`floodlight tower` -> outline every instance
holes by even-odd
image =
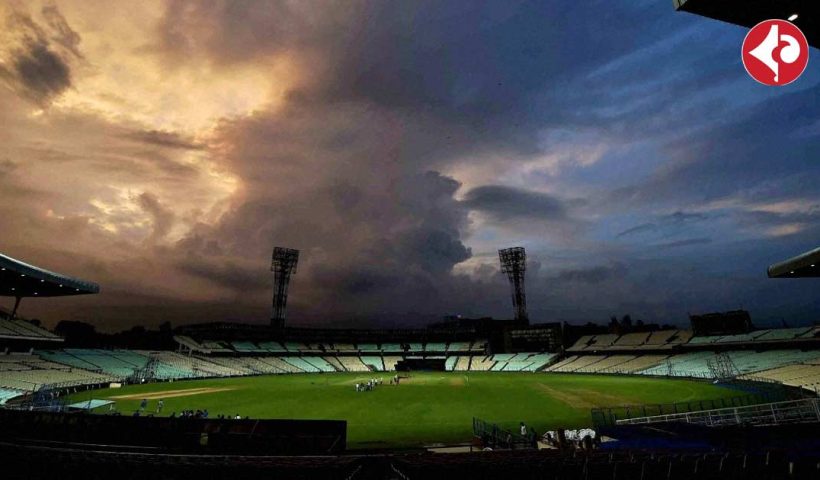
[[[287,298],[287,291],[291,275],[296,273],[296,268],[299,255],[299,250],[281,247],[275,247],[272,256],[271,270],[274,274],[273,307],[271,322],[272,327],[281,330],[284,326]]]
[[[511,286],[513,306],[515,311],[515,320],[529,324],[526,308],[526,298],[524,285],[524,281],[526,266],[526,256],[524,247],[513,247],[499,250],[499,257],[501,265],[501,272],[507,275],[509,281]]]

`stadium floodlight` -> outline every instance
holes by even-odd
[[[798,18],[798,14],[795,13],[788,17],[788,21],[792,22]]]
[[[498,251],[501,265],[501,272],[506,274],[511,286],[512,298],[516,321],[529,323],[526,307],[526,297],[525,293],[524,282],[526,267],[526,255],[524,247],[511,247],[513,248],[502,249]]]
[[[299,256],[299,250],[281,247],[275,247],[272,255],[271,270],[274,274],[273,309],[271,321],[271,325],[275,328],[280,329],[284,327],[285,316],[287,300],[287,293],[290,276],[296,273],[296,268]]]

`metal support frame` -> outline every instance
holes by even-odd
[[[529,321],[526,306],[525,281],[526,261],[526,255],[524,247],[514,247],[510,248],[498,250],[501,267],[501,272],[506,274],[511,286],[512,299],[515,317],[515,320],[529,324]]]
[[[16,295],[13,309],[11,313],[11,317],[10,317],[12,320],[16,318],[16,314],[17,312],[22,299],[22,297]]]
[[[272,255],[271,270],[274,274],[273,294],[271,323],[272,327],[281,330],[284,326],[287,302],[287,293],[291,275],[295,274],[299,256],[299,250],[281,247],[275,247]]]

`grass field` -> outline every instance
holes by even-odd
[[[737,391],[702,382],[679,380],[620,376],[490,372],[427,372],[414,374],[398,386],[387,385],[391,374],[372,374],[384,378],[385,384],[370,392],[355,392],[354,384],[371,377],[366,374],[342,373],[244,377],[159,383],[93,391],[72,396],[72,402],[91,398],[115,400],[117,409],[127,415],[135,411],[144,397],[149,400],[148,411],[155,411],[158,398],[164,398],[163,416],[185,409],[207,409],[212,417],[219,414],[249,416],[253,418],[323,419],[343,419],[348,421],[348,448],[393,447],[425,445],[469,441],[472,433],[472,418],[476,417],[512,428],[522,421],[541,432],[558,427],[590,426],[590,409],[597,406],[673,402],[722,398],[739,395]],[[100,413],[109,411],[104,406]]]

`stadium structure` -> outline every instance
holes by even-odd
[[[420,329],[327,329],[229,323],[181,326],[167,333],[174,349],[102,345],[82,348],[11,311],[0,313],[0,453],[10,478],[38,478],[57,474],[90,478],[209,478],[224,476],[251,478],[427,479],[432,478],[721,478],[816,478],[820,468],[820,326],[756,329],[746,311],[691,316],[691,329],[623,323],[613,328],[523,322],[512,279],[514,320],[449,318]],[[47,271],[3,256],[2,291],[24,296],[99,292],[97,285]],[[804,264],[803,256],[783,263],[789,265]],[[523,292],[523,263],[519,286]]]
[[[750,28],[765,20],[772,19],[783,19],[791,22],[798,26],[805,35],[810,46],[820,49],[820,4],[814,0],[673,0],[674,7],[679,11],[691,13]]]

